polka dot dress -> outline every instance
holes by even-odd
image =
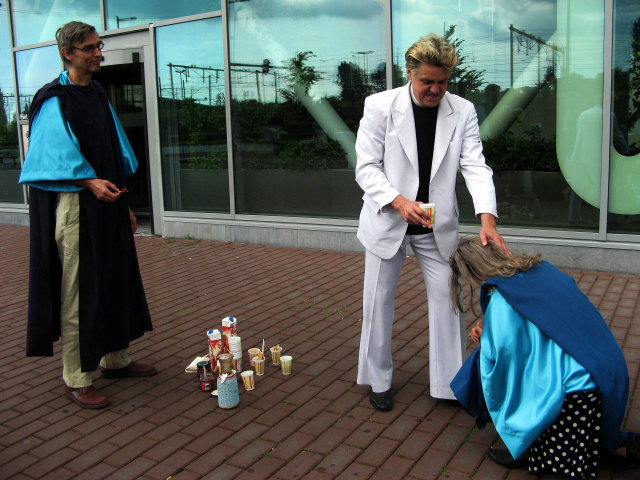
[[[600,455],[602,408],[600,392],[577,392],[566,395],[563,404],[561,412],[551,427],[541,434],[531,447],[529,459],[529,473],[538,476],[545,474],[560,474],[579,479],[596,478]]]

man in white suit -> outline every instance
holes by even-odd
[[[388,411],[392,409],[391,386],[393,368],[391,344],[395,292],[406,253],[406,245],[411,245],[425,278],[429,313],[430,351],[430,393],[434,398],[455,399],[449,385],[467,355],[464,316],[454,312],[448,298],[449,258],[458,241],[458,207],[455,192],[456,177],[459,166],[473,199],[475,211],[482,224],[480,236],[484,245],[491,239],[509,252],[496,227],[497,208],[491,169],[485,164],[476,113],[472,103],[446,91],[449,74],[459,62],[454,47],[437,34],[429,34],[409,48],[405,56],[409,84],[367,97],[356,143],[357,160],[356,180],[364,191],[363,203],[357,236],[366,249],[362,331],[357,384],[371,385],[370,401],[378,411]],[[417,206],[427,202],[436,204],[434,219]]]

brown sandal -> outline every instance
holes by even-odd
[[[65,386],[65,396],[79,405],[83,408],[92,409],[99,409],[107,407],[111,403],[108,398],[99,392],[91,385],[86,387],[76,388]]]

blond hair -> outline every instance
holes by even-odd
[[[491,241],[484,247],[479,237],[463,237],[459,242],[449,261],[452,272],[449,281],[451,304],[456,312],[464,311],[461,299],[461,281],[468,283],[471,289],[471,296],[470,303],[472,304],[475,291],[490,278],[495,276],[510,277],[517,273],[526,271],[540,263],[540,254],[530,255],[526,254],[516,255],[509,255],[503,252],[497,244]],[[476,313],[472,306],[472,311]]]
[[[414,77],[420,69],[422,64],[430,64],[435,66],[444,67],[449,74],[458,65],[459,59],[455,52],[455,48],[441,36],[435,33],[431,33],[422,37],[409,48],[405,55],[406,67]]]

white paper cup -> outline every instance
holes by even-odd
[[[236,336],[232,336],[228,338],[229,344],[229,353],[233,353],[235,357],[235,355],[242,352],[241,342],[241,338]]]
[[[264,375],[264,367],[265,359],[259,360],[256,358],[254,358],[254,362],[255,374],[258,376]]]
[[[279,365],[280,363],[280,356],[282,349],[281,347],[277,349],[272,348],[270,349],[271,353],[272,361],[273,365]]]
[[[281,356],[280,358],[282,373],[286,375],[287,375],[291,374],[292,366],[292,357],[290,356]]]
[[[251,370],[247,371],[245,371],[241,373],[241,375],[246,392],[247,391],[253,390],[255,388],[254,379],[254,372]]]
[[[431,216],[431,224],[433,225],[435,222],[435,204],[433,203],[423,203],[425,204],[420,204],[419,207],[420,208],[424,211]]]
[[[251,365],[253,366],[254,364],[254,357],[257,356],[258,353],[260,353],[260,349],[256,348],[251,348],[248,350],[249,356],[249,360]]]

